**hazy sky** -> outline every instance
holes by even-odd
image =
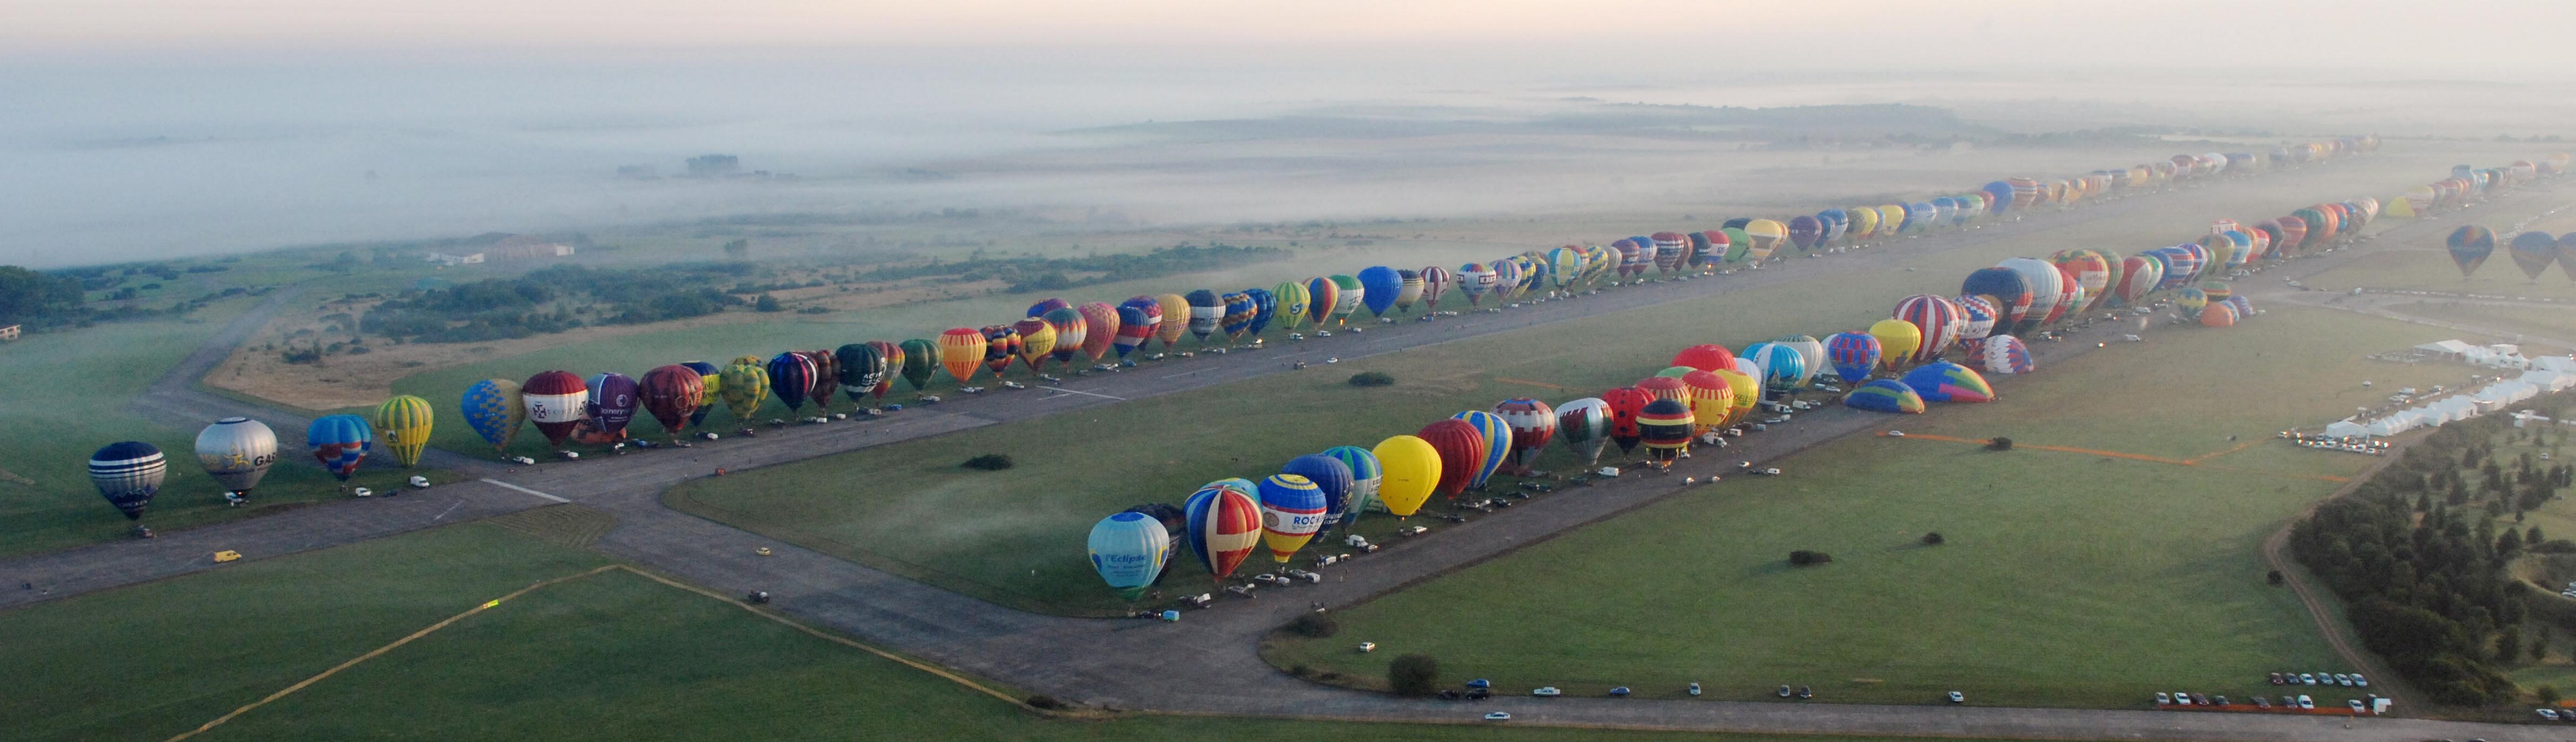
[[[2017,48],[2030,66],[2087,65],[2181,68],[2358,67],[2448,73],[2483,70],[2507,77],[2557,72],[2576,59],[2563,37],[2576,23],[2576,1],[2504,0],[2434,3],[2412,0],[1988,0],[1947,4],[1913,1],[1535,0],[961,0],[364,0],[8,0],[0,3],[0,56],[115,55],[152,52],[411,51],[469,48],[552,52],[683,47],[710,49],[879,46],[1187,46],[1341,44],[1489,47],[1497,55],[1598,59],[1604,55],[1702,65],[1786,67],[1932,66],[1970,68],[2003,65],[2002,48]]]

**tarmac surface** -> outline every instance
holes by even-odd
[[[0,590],[0,609],[208,569],[216,549],[262,559],[569,501],[611,513],[618,523],[594,548],[660,572],[731,594],[766,589],[783,612],[873,643],[1033,693],[1106,708],[1171,713],[1385,721],[1471,722],[1486,711],[1510,711],[1516,723],[1741,732],[2073,739],[2556,740],[2576,735],[2558,728],[2374,718],[1930,705],[1908,706],[1499,696],[1478,704],[1409,699],[1306,683],[1267,665],[1256,654],[1261,637],[1314,606],[1346,607],[1669,497],[1711,493],[1725,484],[1681,485],[1682,478],[1729,474],[1738,460],[1767,461],[1838,438],[1884,430],[1892,419],[1833,406],[1680,463],[1671,475],[1639,475],[1542,496],[1462,524],[1432,522],[1433,533],[1328,569],[1324,584],[1262,589],[1252,600],[1225,597],[1179,622],[1055,617],[1008,609],[670,509],[658,499],[669,486],[722,469],[743,470],[898,441],[1291,371],[1291,362],[1354,358],[1695,298],[1713,292],[1823,277],[1854,259],[1948,250],[2152,206],[2158,199],[2144,195],[1974,230],[1901,240],[1856,253],[1794,260],[1722,277],[1652,283],[1494,313],[1469,313],[1418,326],[1280,344],[1262,351],[1150,363],[1121,373],[1068,378],[1062,386],[958,396],[873,419],[800,426],[673,449],[518,467],[441,452],[428,463],[478,479],[395,496],[334,502],[231,523],[0,561],[0,582],[29,582],[35,590]],[[293,294],[282,291],[202,347],[136,402],[175,420],[249,414],[278,428],[284,446],[304,428],[301,418],[199,390],[197,380]],[[2043,366],[2130,331],[2106,324],[2033,349]],[[2292,262],[2265,275],[2259,295],[2275,294],[2279,277],[2313,274],[2364,248]],[[2485,209],[2473,208],[2384,232],[2443,229]],[[2519,205],[2556,192],[2536,186],[2495,200]]]

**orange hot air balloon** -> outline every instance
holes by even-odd
[[[1646,378],[1633,386],[1644,392],[1654,399],[1667,399],[1686,402],[1686,384],[1681,378],[1660,376]]]
[[[987,341],[983,333],[975,329],[960,327],[945,331],[937,338],[940,364],[962,385],[969,382],[985,361]]]
[[[1120,313],[1115,306],[1101,302],[1093,302],[1082,305],[1077,309],[1086,324],[1086,332],[1080,349],[1094,362],[1099,362],[1111,349],[1120,329]]]

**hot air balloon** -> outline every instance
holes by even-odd
[[[1376,502],[1385,479],[1385,470],[1376,456],[1368,449],[1346,445],[1332,447],[1318,454],[1342,462],[1352,472],[1352,488],[1340,524],[1346,529],[1371,502]]]
[[[1225,313],[1225,302],[1222,296],[1210,290],[1200,289],[1185,295],[1189,308],[1188,331],[1205,345],[1209,336],[1218,330]]]
[[[1472,305],[1478,304],[1484,295],[1494,290],[1497,284],[1497,277],[1493,270],[1481,263],[1466,263],[1457,270],[1457,280],[1460,288],[1466,295]]]
[[[1883,365],[1891,369],[1909,363],[1922,342],[1922,331],[1912,323],[1904,320],[1891,318],[1873,323],[1867,332],[1878,344]],[[1846,381],[1856,381],[1850,377],[1846,377]]]
[[[806,358],[813,365],[814,374],[807,390],[807,399],[818,406],[818,415],[828,413],[830,402],[839,384],[839,366],[833,353],[828,350],[794,351]],[[593,404],[599,404],[600,396],[594,391]],[[622,437],[623,425],[618,428],[618,434]],[[633,410],[629,409],[628,416],[631,420]]]
[[[1827,357],[1838,376],[1847,383],[1856,383],[1866,380],[1879,365],[1882,358],[1882,345],[1878,338],[1867,332],[1843,332],[1831,336],[1825,343]]]
[[[1868,239],[1876,234],[1879,226],[1879,214],[1875,209],[1864,207],[1853,207],[1844,210],[1851,222],[1845,233],[1855,242]]]
[[[594,375],[585,382],[585,413],[581,428],[588,431],[587,436],[577,431],[585,443],[603,443],[622,439],[640,405],[639,389],[633,379],[621,374],[609,372]]]
[[[1333,456],[1322,454],[1310,454],[1294,458],[1281,468],[1281,473],[1299,476],[1313,483],[1322,494],[1325,505],[1325,511],[1321,524],[1321,528],[1332,528],[1346,517],[1356,517],[1356,475],[1348,464]]]
[[[2025,274],[2010,267],[2000,266],[1973,271],[1962,283],[1961,294],[1986,297],[1996,307],[1994,331],[2009,333],[2019,331],[2025,324],[2036,325],[2038,318],[2031,315],[2039,311],[2035,306],[2037,292]],[[2053,283],[2048,286],[2049,302],[2053,305],[2056,299],[2056,288]]]
[[[1315,484],[1303,477],[1290,474],[1278,474],[1266,478],[1258,485],[1263,531],[1263,540],[1277,563],[1286,563],[1321,529],[1327,508],[1324,496]]]
[[[863,343],[849,343],[836,348],[833,355],[837,369],[837,384],[842,394],[855,404],[864,404],[864,397],[873,393],[885,378],[887,369],[886,359],[879,349]],[[651,406],[649,399],[646,405],[649,412]]]
[[[522,397],[528,417],[555,448],[560,448],[564,440],[572,434],[586,412],[588,397],[587,387],[581,378],[567,371],[554,370],[538,373],[522,384]]]
[[[2022,374],[2031,372],[2034,366],[2032,358],[2026,345],[2016,337],[2009,335],[1996,335],[1988,338],[1982,347],[1982,363],[1987,372],[2002,374]]]
[[[139,520],[142,512],[164,483],[167,466],[166,459],[160,450],[148,443],[124,441],[107,445],[94,452],[88,462],[90,478],[102,496],[130,520]]]
[[[1089,534],[1087,545],[1089,558],[1097,573],[1120,598],[1132,602],[1142,597],[1160,574],[1170,554],[1170,535],[1161,523],[1143,513],[1130,511],[1116,514],[1097,522]]]
[[[1995,267],[2011,270],[2020,275],[2028,291],[2029,305],[2019,316],[2020,321],[2006,330],[2002,317],[1998,317],[1998,329],[2015,334],[2026,334],[2052,316],[2064,298],[2064,274],[2049,262],[2032,258],[2008,258]],[[1985,294],[1985,292],[1963,290],[1962,294]],[[2008,314],[2013,310],[2004,309]]]
[[[2145,295],[2151,292],[2161,280],[2163,263],[2160,259],[2143,256],[2129,256],[2121,260],[2121,268],[2118,282],[2110,288],[2109,292],[2118,305],[2136,306],[2143,303]]]
[[[1778,221],[1767,219],[1757,219],[1751,221],[1742,228],[1749,239],[1748,254],[1751,262],[1759,263],[1768,260],[1787,237],[1787,226]]]
[[[1053,326],[1038,317],[1016,321],[1010,328],[1010,332],[1016,339],[1013,344],[1012,355],[1016,357],[1033,373],[1040,373],[1043,362],[1056,345],[1056,336]],[[996,369],[997,376],[1002,369]]]
[[[1217,331],[1230,341],[1239,339],[1248,329],[1252,319],[1257,313],[1257,305],[1248,295],[1237,293],[1224,293],[1219,296],[1220,308],[1220,315],[1217,321]]]
[[[1645,406],[1656,398],[1643,390],[1632,387],[1620,387],[1605,391],[1600,397],[1608,408],[1610,427],[1610,439],[1619,445],[1623,453],[1632,451],[1641,440],[1642,433],[1637,428],[1637,416]]]
[[[2520,269],[2533,281],[2550,266],[2557,257],[2557,240],[2545,232],[2527,231],[2516,235],[2509,243],[2509,255]]]
[[[1155,335],[1167,351],[1174,347],[1184,335],[1189,333],[1193,306],[1189,298],[1182,295],[1168,293],[1155,296],[1155,301],[1161,312]]]
[[[1600,399],[1587,397],[1570,401],[1556,407],[1554,411],[1556,417],[1554,438],[1563,442],[1586,467],[1597,466],[1601,452],[1610,439],[1610,411],[1607,403]]]
[[[1014,326],[1003,325],[987,325],[978,330],[985,337],[983,368],[998,377],[1006,371],[1011,362],[1019,356],[1022,340]]]
[[[1411,435],[1399,435],[1385,439],[1369,451],[1381,465],[1384,475],[1377,496],[1391,514],[1404,518],[1416,513],[1447,476],[1442,457],[1434,446],[1422,438]]]
[[[739,421],[748,422],[756,415],[768,396],[770,388],[768,376],[762,361],[754,356],[740,356],[721,371],[722,381],[718,395],[732,415]]]
[[[709,361],[686,361],[680,365],[700,375],[700,393],[687,422],[692,426],[702,426],[704,420],[719,402],[722,369]]]
[[[1423,284],[1422,299],[1427,311],[1435,311],[1441,298],[1453,283],[1452,274],[1448,269],[1438,266],[1427,266],[1420,271]]]
[[[1905,414],[1922,414],[1926,408],[1926,403],[1914,389],[1899,381],[1888,379],[1880,379],[1870,381],[1857,387],[1843,399],[1847,406],[1868,411]]]
[[[1041,318],[1051,331],[1054,338],[1047,353],[1062,366],[1071,365],[1074,357],[1083,351],[1090,331],[1089,323],[1079,310],[1070,307],[1051,310]]]
[[[1786,230],[1788,238],[1793,245],[1802,252],[1812,250],[1823,238],[1826,228],[1823,221],[1813,216],[1797,216],[1786,222]]]
[[[1655,376],[1642,379],[1633,387],[1653,399],[1670,399],[1678,401],[1685,400],[1687,388],[1678,375],[1672,376]],[[1693,370],[1686,367],[1676,367],[1682,369],[1681,373],[1687,373]]]
[[[1982,347],[1983,340],[1996,330],[1996,316],[1998,311],[1988,296],[1962,295],[1952,299],[1961,311],[1962,319],[1958,326],[1956,344],[1972,354]]]
[[[1775,338],[1772,342],[1794,351],[1801,360],[1801,370],[1794,384],[1798,387],[1806,387],[1828,364],[1826,350],[1822,342],[1812,336],[1804,335],[1789,335]]]
[[[1584,254],[1582,246],[1566,245],[1547,251],[1545,258],[1546,272],[1552,288],[1562,292],[1582,278]]]
[[[1487,264],[1494,277],[1494,287],[1491,293],[1500,300],[1510,300],[1516,298],[1522,290],[1526,271],[1523,265],[1516,260],[1506,259],[1491,262]]]
[[[1204,487],[1187,499],[1184,506],[1187,536],[1192,552],[1216,582],[1224,580],[1249,556],[1261,537],[1262,515],[1254,495],[1226,487]]]
[[[1787,391],[1796,388],[1806,372],[1803,358],[1793,349],[1782,344],[1766,342],[1751,344],[1738,356],[1762,371],[1761,379],[1766,387],[1773,391]]]
[[[1348,318],[1362,307],[1365,297],[1365,288],[1355,276],[1335,274],[1327,278],[1334,285],[1336,293],[1332,312],[1337,324],[1346,324]]]
[[[398,463],[405,467],[415,466],[428,442],[435,418],[434,410],[426,399],[412,395],[398,395],[379,405],[374,412],[374,427],[383,432],[386,446]]]
[[[1759,379],[1736,369],[1722,369],[1710,372],[1725,380],[1732,392],[1732,408],[1724,423],[1731,425],[1741,422],[1755,409],[1762,397]]]
[[[312,454],[323,467],[344,483],[355,473],[365,456],[372,450],[374,439],[373,432],[365,419],[353,414],[340,414],[319,417],[309,426],[306,439]]]
[[[1397,269],[1399,281],[1393,307],[1401,313],[1408,313],[1422,298],[1425,282],[1420,272],[1408,269]]]
[[[241,494],[254,489],[277,459],[278,443],[274,432],[263,423],[244,417],[226,417],[203,429],[195,441],[194,450],[202,466],[227,492]]]
[[[1361,287],[1363,305],[1375,316],[1383,316],[1386,310],[1392,307],[1403,284],[1401,274],[1391,267],[1383,266],[1373,266],[1360,270],[1355,279]]]
[[[1162,306],[1151,297],[1139,296],[1128,299],[1119,305],[1119,326],[1112,344],[1122,359],[1156,335],[1162,326]]]
[[[2201,324],[2207,327],[2230,327],[2238,320],[2238,314],[2234,307],[2224,302],[2208,302],[2200,309],[2198,317]]]
[[[674,364],[649,369],[638,381],[637,386],[642,408],[664,427],[669,436],[676,438],[692,413],[697,410],[704,395],[702,377],[695,371],[683,365]]]
[[[1903,382],[1927,402],[1988,402],[1996,399],[1992,388],[1977,372],[1958,364],[1943,361],[1920,366],[1903,377]]]
[[[2068,308],[2070,312],[2092,309],[2109,296],[2108,289],[2115,270],[2114,265],[2108,257],[2099,251],[2079,248],[2061,251],[2052,255],[2050,260],[2092,299],[2086,307]]]
[[[1685,401],[1694,418],[1694,435],[1704,434],[1713,429],[1723,427],[1733,414],[1734,400],[1733,387],[1726,378],[1714,372],[1695,370],[1681,377],[1685,387]]]
[[[1453,418],[1439,421],[1424,427],[1415,435],[1430,444],[1438,453],[1441,466],[1438,491],[1454,499],[1468,488],[1477,475],[1484,470],[1487,444],[1474,425],[1466,421]]]
[[[1650,403],[1639,414],[1639,425],[1649,458],[1660,467],[1669,467],[1670,463],[1686,452],[1693,433],[1694,416],[1683,402],[1660,399]]]
[[[1530,466],[1553,438],[1558,424],[1556,412],[1542,401],[1528,398],[1517,398],[1498,403],[1491,414],[1503,422],[1509,451],[1507,461],[1513,473],[1526,476],[1531,472]]]
[[[1923,294],[1901,300],[1894,310],[1893,318],[1915,326],[1920,342],[1908,360],[1912,364],[1927,363],[1938,359],[1957,338],[1964,315],[1958,304],[1950,299],[1942,296]]]
[[[2492,231],[2482,226],[2474,225],[2465,225],[2453,231],[2446,239],[2446,246],[2452,258],[2465,278],[2474,272],[2491,254],[2495,246],[2496,238]]]
[[[1682,366],[1705,371],[1733,368],[1734,354],[1721,345],[1701,344],[1688,347],[1677,353],[1670,362],[1675,366]]]
[[[1032,318],[1043,316],[1047,312],[1055,309],[1071,307],[1069,303],[1060,298],[1048,298],[1030,306],[1024,316]]]
[[[469,427],[497,449],[505,449],[525,421],[526,409],[519,382],[503,379],[485,379],[468,387],[460,402],[462,414]]]
[[[776,355],[767,363],[767,373],[775,396],[793,412],[800,409],[810,395],[816,373],[812,360],[803,354],[791,351]]]
[[[1247,331],[1256,336],[1260,335],[1276,316],[1278,307],[1276,296],[1268,290],[1259,288],[1247,288],[1241,293],[1253,302],[1254,312]]]
[[[1512,434],[1509,424],[1496,414],[1483,411],[1469,411],[1456,414],[1452,418],[1465,421],[1474,426],[1485,445],[1485,454],[1469,485],[1470,489],[1483,490],[1492,475],[1508,462],[1513,449]]]

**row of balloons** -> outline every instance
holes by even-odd
[[[2576,280],[2576,231],[2554,237],[2542,231],[2525,231],[2514,235],[2507,243],[2508,254],[2517,267],[2533,282],[2554,264],[2562,266],[2571,280]],[[2446,249],[2465,279],[2475,272],[2494,252],[2499,239],[2494,230],[2478,225],[2464,225],[2452,231],[2445,239]]]
[[[345,483],[374,448],[377,429],[384,429],[387,447],[405,467],[416,464],[427,442],[433,412],[426,400],[404,394],[378,406],[372,426],[367,417],[345,414],[322,416],[311,422],[305,435],[312,456],[321,467]],[[194,443],[194,452],[202,468],[232,497],[245,497],[261,482],[279,458],[279,442],[274,430],[264,423],[244,417],[225,417],[201,430]],[[166,480],[168,461],[159,447],[141,441],[124,441],[106,445],[92,454],[87,466],[93,483],[108,502],[130,520],[138,521]]]

